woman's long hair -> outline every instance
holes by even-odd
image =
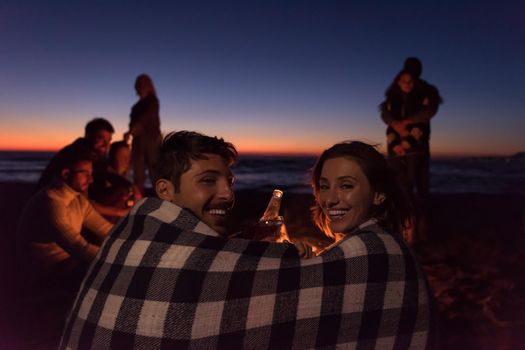
[[[319,192],[320,194],[319,181],[324,163],[329,159],[344,157],[356,161],[365,175],[369,182],[373,191],[384,194],[386,199],[379,205],[373,207],[369,217],[377,220],[379,225],[389,232],[396,232],[400,234],[407,226],[410,221],[413,208],[405,189],[397,173],[388,163],[384,156],[373,146],[363,142],[357,141],[348,141],[336,144],[322,153],[312,170],[312,185],[316,201],[315,205],[312,208],[312,215],[315,223],[328,237],[335,238],[334,232],[329,229],[329,219],[324,213],[319,203]]]
[[[135,85],[135,89],[143,88],[148,92],[147,95],[151,94],[156,96],[156,92],[152,79],[146,74],[141,74],[136,78]]]

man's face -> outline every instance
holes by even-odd
[[[76,164],[73,168],[69,169],[63,173],[62,178],[66,184],[76,191],[82,193],[86,193],[90,184],[93,182],[92,173],[93,170],[91,161],[81,161]]]
[[[112,133],[106,130],[97,130],[89,139],[93,149],[97,155],[97,156],[106,157],[108,153],[112,137]]]
[[[234,177],[228,165],[224,159],[218,155],[212,154],[205,154],[208,159],[202,160],[192,160],[190,169],[181,175],[180,182],[180,191],[174,193],[171,202],[176,204],[191,211],[200,219],[218,233],[222,235],[226,235],[226,219],[233,207],[235,198],[232,187],[234,181]]]

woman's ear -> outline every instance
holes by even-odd
[[[173,201],[175,193],[175,189],[173,184],[171,181],[164,179],[160,179],[156,181],[155,188],[157,196],[161,199],[169,201]]]
[[[384,193],[380,193],[376,192],[374,195],[374,197],[373,204],[377,206],[383,203],[386,198],[386,197]]]

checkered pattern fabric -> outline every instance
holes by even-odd
[[[429,316],[428,290],[416,262],[401,240],[385,232],[374,224],[359,230],[319,257],[301,261],[294,245],[222,238],[189,212],[166,201],[148,198],[136,205],[130,214],[114,228],[86,276],[65,329],[60,349],[174,349],[183,348],[206,349],[212,348],[239,349],[329,348],[333,347],[391,349],[426,348],[428,340]]]

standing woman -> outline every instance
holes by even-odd
[[[337,255],[343,254],[351,263],[340,267],[339,273],[344,273],[356,286],[346,301],[359,306],[363,314],[358,339],[367,339],[378,347],[402,349],[407,348],[428,348],[432,337],[430,297],[426,280],[418,264],[401,235],[411,214],[411,205],[397,176],[384,157],[373,146],[360,142],[343,142],[333,146],[322,153],[312,171],[312,182],[316,203],[312,209],[314,221],[325,234],[334,239],[334,243],[318,254],[323,260],[330,261]]]
[[[153,83],[150,77],[145,74],[141,74],[136,78],[135,89],[140,99],[131,109],[130,118],[129,131],[124,134],[124,138],[127,142],[130,136],[133,136],[132,145],[132,157],[134,184],[144,195],[145,170],[147,166],[150,178],[152,178],[153,170],[158,154],[161,139],[159,109],[159,103]]]

